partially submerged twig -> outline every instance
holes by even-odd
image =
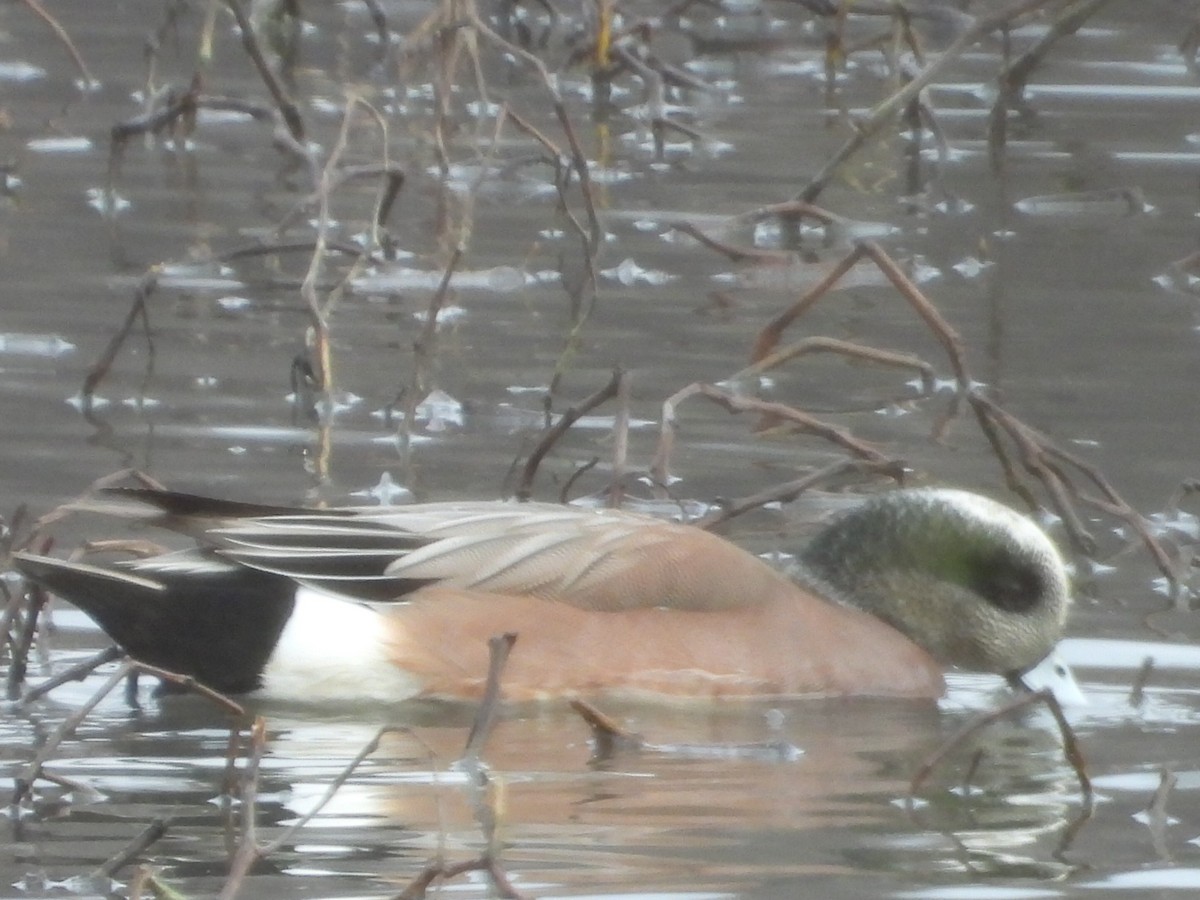
[[[1177,783],[1178,777],[1170,767],[1165,766],[1160,769],[1160,780],[1146,810],[1146,824],[1150,830],[1153,844],[1159,857],[1167,861],[1171,861],[1171,855],[1166,845],[1166,832],[1171,820],[1167,812],[1167,802]]]
[[[1073,34],[1096,12],[1110,0],[1075,0],[1064,9],[1031,48],[1010,64],[999,78],[999,90],[989,116],[988,142],[989,156],[993,171],[999,171],[1003,164],[1003,152],[1006,143],[1008,112],[1019,100],[1031,74],[1043,61],[1051,48],[1061,40]]]
[[[170,828],[170,819],[166,818],[156,817],[137,835],[123,848],[94,871],[91,877],[112,877],[165,835]]]
[[[908,802],[911,809],[917,793],[937,768],[952,752],[961,747],[973,736],[998,721],[1016,712],[1020,712],[1039,704],[1044,705],[1054,717],[1062,740],[1065,759],[1076,775],[1085,812],[1091,812],[1094,800],[1093,788],[1078,741],[1062,710],[1061,705],[1049,689],[1021,695],[970,722],[949,738],[929,755],[913,775],[909,787]]]
[[[219,896],[219,900],[231,900],[239,893],[243,882],[250,869],[261,857],[256,838],[258,778],[259,767],[266,743],[266,720],[259,715],[252,725],[250,749],[240,787],[241,813],[241,833],[238,845],[230,867],[230,872]]]
[[[303,142],[305,135],[304,123],[296,104],[289,96],[266,60],[259,45],[256,33],[239,0],[224,0],[225,5],[232,13],[237,23],[244,47],[255,68],[268,90],[292,138],[298,142]]]
[[[152,368],[154,364],[155,352],[148,316],[147,301],[157,287],[157,267],[153,267],[142,279],[135,293],[133,302],[122,326],[110,341],[107,348],[85,378],[82,389],[82,396],[85,406],[85,410],[91,406],[96,388],[107,376],[113,363],[136,321],[141,320],[146,335],[147,349],[147,367]]]
[[[756,412],[768,417],[774,423],[785,423],[799,431],[814,434],[835,445],[856,458],[879,464],[893,464],[893,460],[881,451],[856,437],[846,428],[826,422],[787,404],[740,396],[710,384],[697,383],[680,390],[664,401],[659,440],[651,466],[651,474],[656,484],[665,485],[670,482],[670,461],[674,447],[678,406],[684,401],[693,397],[701,397],[710,401],[732,413]]]
[[[594,757],[608,758],[620,752],[631,752],[639,750],[646,744],[641,735],[626,729],[615,720],[584,700],[572,698],[570,705],[588,725],[592,732]]]
[[[854,155],[911,103],[914,98],[966,50],[987,34],[1042,6],[1056,0],[1016,0],[997,12],[981,16],[932,62],[927,65],[901,88],[875,107],[866,118],[855,123],[854,133],[799,193],[796,199],[814,202],[844,163]]]
[[[478,764],[483,747],[491,733],[499,708],[502,675],[509,655],[518,637],[517,633],[507,632],[488,639],[489,663],[484,692],[476,711],[463,753],[462,761],[471,764]]]
[[[103,682],[98,690],[79,708],[63,721],[41,747],[35,756],[15,779],[11,804],[17,807],[30,792],[35,781],[40,778],[48,778],[42,767],[58,749],[64,739],[72,734],[97,705],[118,685],[128,677],[139,671],[151,674],[199,694],[213,701],[238,717],[244,717],[244,709],[238,704],[222,694],[197,683],[194,679],[141,663],[127,656],[118,668]]]

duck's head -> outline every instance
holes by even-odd
[[[838,599],[876,615],[909,637],[944,665],[1016,677],[1048,656],[1062,635],[1069,603],[1068,577],[1061,554],[1043,531],[1027,518],[991,499],[959,489],[900,489],[878,495],[841,516],[820,532],[800,556],[805,568],[832,589]]]

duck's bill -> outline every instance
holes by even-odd
[[[1089,704],[1087,699],[1069,667],[1056,653],[1052,653],[1035,666],[1023,672],[1009,676],[1010,683],[1014,688],[1036,693],[1048,689],[1062,706],[1080,706]]]

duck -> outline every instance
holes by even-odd
[[[395,507],[289,508],[147,488],[110,488],[90,507],[189,535],[194,545],[141,558],[99,563],[17,551],[11,562],[25,578],[78,607],[134,659],[188,676],[217,691],[295,703],[397,702],[419,698],[470,702],[481,698],[488,677],[488,638],[509,632],[517,636],[500,682],[506,701],[538,701],[606,695],[685,699],[871,696],[934,699],[945,693],[947,669],[1003,674],[1014,684],[1038,671],[1065,672],[1052,652],[1062,635],[1071,599],[1067,565],[1054,543],[1033,520],[984,495],[954,488],[914,487],[879,492],[828,521],[785,567],[775,567],[727,539],[688,524],[617,509],[496,501],[422,503]]]

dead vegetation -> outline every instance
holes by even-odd
[[[533,497],[540,468],[580,417],[602,406],[617,407],[605,498],[615,505],[641,483],[658,499],[671,499],[681,406],[700,399],[731,414],[729,429],[813,437],[828,447],[828,463],[726,505],[698,523],[706,527],[823,484],[914,477],[905,458],[858,435],[851,425],[811,413],[796,398],[772,396],[763,386],[764,375],[826,353],[919,379],[921,389],[907,400],[928,415],[934,443],[956,428],[978,428],[1007,486],[1031,509],[1049,508],[1080,555],[1098,551],[1090,520],[1122,524],[1141,542],[1183,606],[1190,605],[1191,550],[1166,543],[1098,468],[1018,417],[975,378],[962,337],[906,272],[907,263],[874,241],[853,239],[825,276],[762,327],[741,368],[663,393],[656,447],[643,464],[629,458],[629,376],[617,368],[610,382],[579,401],[560,390],[602,296],[599,285],[605,233],[593,175],[597,153],[584,135],[588,117],[603,109],[617,83],[641,94],[640,112],[661,158],[670,137],[701,143],[704,131],[671,107],[670,96],[720,89],[655,55],[655,37],[698,4],[685,0],[648,15],[624,14],[617,3],[506,2],[487,9],[472,0],[441,0],[402,34],[378,4],[368,2],[378,71],[399,82],[428,84],[430,103],[405,121],[388,109],[386,91],[347,90],[336,132],[315,143],[307,102],[293,78],[304,4],[270,3],[270,22],[253,22],[242,0],[206,4],[191,77],[176,84],[160,80],[159,45],[178,28],[169,11],[149,47],[144,108],[112,127],[107,190],[113,203],[121,190],[123,153],[137,139],[183,150],[207,110],[242,112],[306,175],[306,190],[259,241],[215,250],[213,260],[241,266],[270,258],[280,281],[290,276],[307,317],[304,347],[291,368],[299,417],[313,425],[313,478],[327,477],[332,446],[328,408],[339,374],[329,332],[350,284],[366,270],[396,261],[395,213],[416,180],[437,193],[438,225],[423,251],[439,273],[406,373],[397,376],[394,404],[401,435],[411,430],[417,405],[437,384],[438,318],[454,291],[454,278],[470,257],[478,194],[486,182],[518,169],[542,171],[556,198],[545,218],[573,236],[573,252],[560,258],[562,289],[570,317],[544,400],[547,427],[516,470],[515,496]],[[902,125],[913,126],[939,146],[945,141],[923,91],[979,41],[1035,19],[1049,24],[1041,41],[994,74],[999,88],[988,138],[993,167],[1003,167],[1008,113],[1021,104],[1022,88],[1058,40],[1078,29],[1102,4],[1096,0],[1021,0],[1004,4],[970,4],[953,41],[935,55],[922,44],[919,13],[902,3],[802,3],[824,34],[826,65],[831,77],[852,55],[877,54],[899,86],[864,117],[842,116],[847,141],[788,199],[731,217],[739,228],[768,221],[795,239],[805,222],[816,222],[826,238],[845,230],[845,218],[815,202],[863,148]],[[7,699],[20,711],[60,684],[116,662],[89,702],[63,721],[17,778],[9,803],[16,811],[42,781],[80,789],[48,768],[61,744],[112,690],[146,672],[208,697],[231,720],[226,792],[241,801],[240,835],[231,852],[223,899],[243,892],[254,866],[289,841],[374,750],[385,728],[328,788],[325,800],[292,827],[266,843],[256,833],[256,795],[267,726],[229,698],[124,657],[112,647],[30,689],[24,681],[46,598],[10,592],[0,623],[8,661]],[[837,303],[840,281],[859,266],[874,266],[939,347],[942,355],[928,360],[905,347],[868,346],[804,331],[805,316],[820,302]],[[397,897],[421,898],[432,884],[474,870],[485,871],[499,896],[520,897],[502,867],[481,752],[495,714],[508,637],[496,640],[490,694],[466,743],[463,760],[474,767],[484,853],[466,861],[432,860]],[[153,310],[159,269],[147,271],[119,328],[83,384],[84,409],[133,339],[144,340],[148,367],[154,365]],[[670,226],[736,266],[764,267],[794,263],[803,248],[739,245],[686,219]],[[225,96],[211,48],[229,23],[261,81],[261,97]],[[646,744],[592,708],[582,708],[601,752],[646,752]],[[34,523],[20,510],[8,522],[7,546],[49,549],[56,512]],[[108,878],[137,861],[171,826],[156,819],[99,872]],[[1089,810],[1092,792],[1077,743],[1052,699],[1036,698],[1018,704],[1046,702],[1062,730],[1064,747]],[[501,86],[506,78],[532,79],[551,114],[511,106]],[[951,739],[912,778],[914,795],[946,757],[994,717],[986,717]],[[571,67],[586,69],[593,90],[591,105],[564,98],[560,76]],[[129,885],[129,896],[178,896],[144,865]],[[335,206],[354,206],[346,186],[364,182],[375,186],[372,208],[334,216]],[[396,149],[416,130],[439,176],[417,175],[425,158]],[[719,33],[692,37],[698,53],[729,52]],[[464,191],[450,189],[450,170],[469,164],[477,172]],[[850,43],[848,23],[874,22],[869,38]],[[571,474],[559,494],[565,500],[590,465]],[[60,31],[83,76],[90,78],[82,58]],[[36,0],[24,0],[29,9],[53,21]],[[941,372],[950,372],[950,390],[935,387]],[[474,117],[465,111],[473,103],[494,113]],[[268,47],[262,37],[269,26],[277,38]],[[1178,263],[1182,271],[1197,268],[1191,257]]]

